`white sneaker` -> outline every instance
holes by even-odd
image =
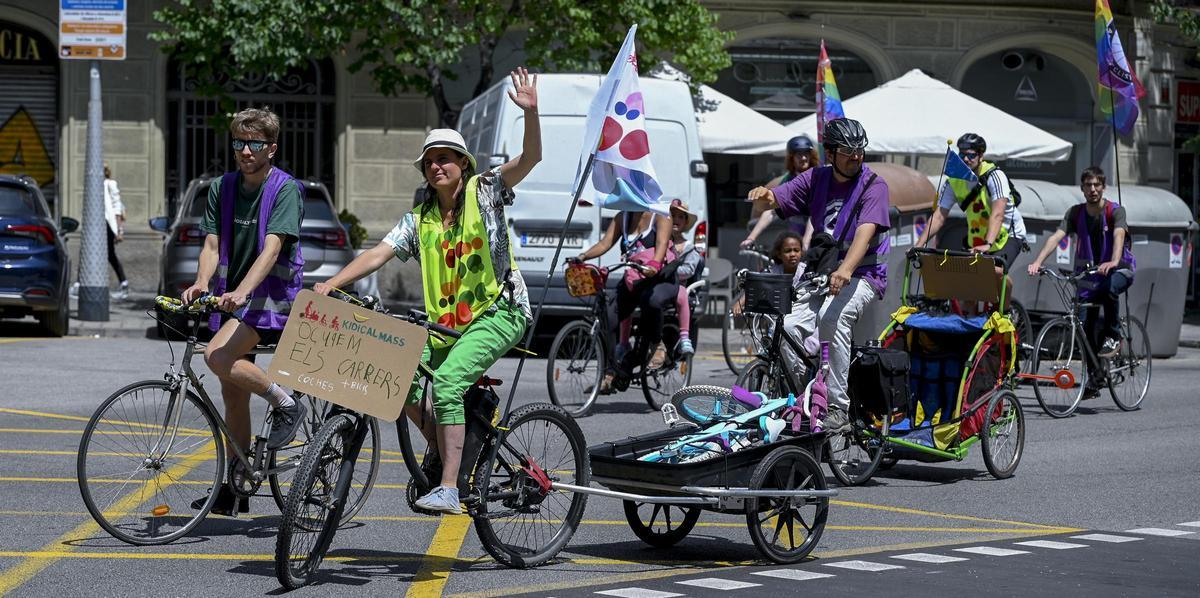
[[[1099,355],[1100,357],[1109,358],[1116,356],[1120,350],[1121,344],[1117,339],[1110,338],[1106,338],[1103,343]]]
[[[79,282],[73,282],[69,290],[69,296],[73,298],[78,298],[79,294],[79,290],[80,284]]]
[[[415,506],[425,510],[438,512],[446,514],[461,514],[461,507],[457,488],[453,488],[444,486],[437,486],[426,495],[415,502]]]
[[[123,281],[120,285],[119,289],[115,292],[110,295],[112,299],[123,300],[127,299],[129,295],[129,286],[128,281]]]

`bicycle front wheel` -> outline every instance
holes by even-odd
[[[336,491],[338,480],[352,440],[355,424],[349,415],[339,414],[326,421],[306,450],[289,491],[277,538],[275,557],[275,569],[278,580],[288,589],[296,589],[309,583],[319,567],[337,529],[344,497],[338,497]]]
[[[749,363],[739,374],[734,384],[753,392],[761,392],[769,398],[777,398],[786,396],[788,387],[784,379],[784,375],[777,365],[767,360],[759,358]]]
[[[1026,308],[1018,300],[1012,299],[1010,303],[1008,316],[1015,329],[1017,353],[1014,357],[1015,361],[1014,370],[1017,374],[1027,374],[1032,372],[1033,360],[1033,339],[1032,325]],[[1017,378],[1017,383],[1021,382],[1023,378]]]
[[[81,496],[88,511],[99,525],[117,539],[136,545],[164,544],[186,535],[209,513],[224,482],[225,453],[214,415],[196,395],[159,380],[134,383],[119,390],[103,402],[86,425],[78,448],[77,475]],[[201,493],[206,483],[211,490],[199,509],[192,509],[191,504]]]
[[[1040,405],[1047,414],[1056,418],[1064,418],[1073,414],[1082,397],[1088,375],[1085,360],[1085,356],[1080,337],[1071,321],[1065,317],[1048,322],[1041,330],[1034,348],[1033,379],[1035,395]]]
[[[1122,322],[1122,345],[1117,355],[1112,359],[1109,374],[1112,381],[1111,392],[1113,399],[1119,408],[1126,411],[1137,410],[1144,399],[1150,385],[1152,358],[1149,340],[1143,324],[1136,318],[1132,316]]]
[[[585,320],[576,320],[560,330],[552,343],[547,364],[547,384],[551,401],[575,417],[586,415],[592,406],[599,392],[606,365],[602,341],[592,330],[592,323]]]
[[[676,393],[671,400],[678,414],[683,418],[698,425],[703,426],[742,415],[750,411],[750,407],[734,398],[730,390],[722,387],[706,385],[687,386]]]
[[[294,442],[286,447],[268,453],[268,469],[274,471],[268,477],[271,494],[282,513],[285,508],[288,488],[292,482],[304,453],[319,429],[335,410],[333,405],[309,395],[300,394],[296,399],[306,401],[309,413],[307,420],[303,422]],[[378,421],[370,417],[368,432],[355,467],[346,506],[342,514],[340,523],[343,527],[362,509],[378,476],[381,457],[379,449],[381,445]]]
[[[885,451],[890,425],[890,417],[883,417],[877,427],[873,423],[873,416],[852,408],[850,415],[852,422],[849,430],[841,433],[833,433],[828,436],[829,449],[828,460],[831,471],[841,484],[845,486],[861,485],[869,481],[881,463]]]
[[[501,445],[485,453],[476,468],[474,478],[479,501],[473,512],[475,527],[485,550],[500,563],[517,569],[539,566],[553,558],[566,546],[582,519],[587,496],[549,488],[553,482],[563,482],[586,487],[590,480],[590,464],[583,435],[575,421],[561,408],[543,403],[536,403],[522,407],[512,414],[508,430],[498,440]]]
[[[729,309],[722,330],[722,348],[725,361],[730,370],[736,375],[750,362],[754,359],[759,350],[759,345],[758,316],[744,313],[735,316]],[[733,301],[740,301],[740,293]]]

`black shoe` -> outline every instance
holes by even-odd
[[[210,512],[215,514],[232,517],[236,517],[238,513],[249,513],[248,497],[239,497],[226,486],[222,485],[219,490],[218,495]],[[208,494],[197,499],[191,503],[191,508],[195,510],[200,510],[208,499]]]
[[[1083,401],[1094,399],[1099,397],[1100,393],[1100,388],[1088,385],[1085,389],[1081,399]]]
[[[267,445],[267,450],[276,450],[289,444],[295,437],[299,428],[308,410],[301,402],[297,401],[293,406],[282,408],[276,408],[272,410],[272,423]]]

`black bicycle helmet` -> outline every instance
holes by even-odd
[[[840,118],[826,123],[824,131],[823,145],[828,149],[842,148],[864,150],[868,144],[868,140],[865,130],[859,121],[846,118]]]
[[[798,153],[811,151],[815,147],[812,141],[806,136],[803,135],[794,137],[788,140],[786,148],[787,152],[792,153]]]
[[[957,141],[957,146],[960,151],[969,150],[973,150],[982,154],[986,152],[986,142],[983,137],[977,134],[968,132],[962,135]]]

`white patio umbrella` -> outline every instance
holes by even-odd
[[[844,101],[843,108],[847,117],[859,120],[867,131],[869,142],[868,151],[873,154],[940,155],[945,153],[948,140],[952,140],[967,132],[975,132],[987,140],[987,157],[997,160],[1013,159],[1054,162],[1068,160],[1073,147],[1071,143],[928,76],[917,68],[874,89]],[[793,134],[805,134],[816,140],[816,114],[787,125]]]
[[[797,135],[781,124],[728,96],[706,85],[701,85],[697,100],[696,114],[702,151],[706,153],[739,154],[781,154],[785,151],[787,140]],[[651,77],[689,82],[688,76],[668,63],[662,62],[650,73]]]

